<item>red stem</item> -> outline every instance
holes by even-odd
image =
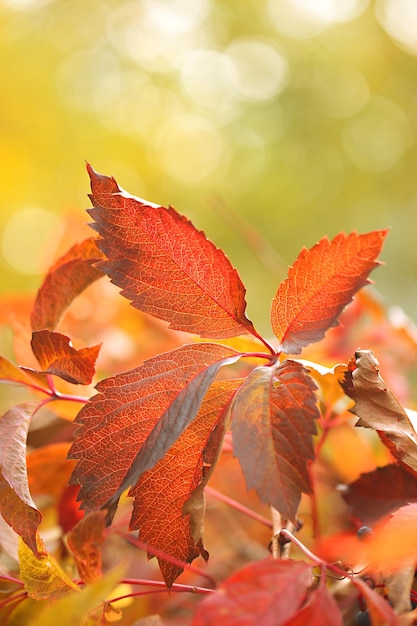
[[[151,580],[143,579],[136,579],[126,578],[121,580],[121,584],[148,586],[157,587],[164,591],[188,592],[195,593],[207,594],[215,592],[214,590],[203,587],[198,587],[198,586],[174,583],[169,589],[164,582],[160,581]]]
[[[206,486],[205,489],[205,493],[212,496],[216,499],[225,503],[244,514],[266,526],[270,529],[272,529],[272,522],[266,518],[258,514],[252,510],[229,497],[214,489],[210,487]]]

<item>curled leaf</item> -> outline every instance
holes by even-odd
[[[0,418],[0,512],[5,520],[23,539],[32,551],[37,555],[36,533],[43,516],[37,509],[29,490],[26,463],[26,443],[28,430],[35,405],[24,404],[13,407]]]
[[[379,364],[372,351],[368,350],[359,350],[350,362],[342,383],[345,393],[355,401],[355,406],[349,410],[360,418],[355,425],[375,429],[388,447],[395,458],[417,471],[417,434],[411,421],[405,410],[395,396],[386,385],[379,373]]]
[[[86,385],[90,384],[95,373],[95,363],[101,346],[97,345],[92,347],[84,348],[77,350],[72,347],[69,337],[65,335],[47,330],[41,330],[32,332],[32,338],[31,342],[32,350],[41,367],[43,373],[53,374],[73,384],[81,384]]]
[[[54,330],[59,322],[63,314],[71,303],[84,289],[103,275],[101,271],[94,267],[94,264],[105,257],[98,249],[94,238],[89,238],[83,242],[75,245],[50,268],[37,295],[31,317],[31,325],[33,331],[45,329]]]

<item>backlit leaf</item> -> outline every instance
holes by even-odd
[[[29,486],[32,495],[47,495],[55,498],[59,497],[67,484],[75,464],[67,459],[67,456],[70,445],[68,442],[60,442],[47,445],[31,450],[27,456],[27,467]]]
[[[377,259],[388,231],[382,230],[360,235],[354,232],[347,236],[343,233],[339,234],[331,241],[324,238],[309,250],[304,248],[289,271],[288,277],[279,287],[272,304],[271,319],[273,329],[280,342],[280,351],[294,355],[301,352],[302,348],[321,339],[330,327],[337,325],[337,318],[346,305],[351,301],[355,292],[369,282],[368,275],[379,263]]]
[[[59,598],[67,594],[71,591],[79,591],[77,585],[73,583],[52,555],[47,552],[42,540],[38,534],[37,539],[37,556],[29,549],[23,541],[20,542],[19,549],[20,575],[21,579],[24,583],[25,589],[30,597],[36,600],[55,599]]]
[[[417,434],[409,417],[400,403],[384,382],[379,373],[379,363],[370,350],[362,350],[356,352],[350,363],[342,384],[345,393],[355,401],[355,406],[349,410],[360,418],[355,425],[375,429],[388,447],[395,458],[417,471]]]
[[[112,282],[122,288],[122,295],[129,299],[136,308],[169,322],[171,328],[197,334],[203,337],[218,339],[236,336],[248,332],[256,335],[253,325],[246,317],[245,289],[237,273],[223,252],[213,244],[184,217],[178,214],[172,207],[166,208],[138,199],[121,190],[114,179],[98,174],[88,165],[92,191],[90,198],[94,207],[88,211],[96,223],[92,226],[100,236],[96,244],[109,259],[96,265],[110,277]]]
[[[4,382],[24,384],[29,385],[34,382],[32,378],[21,369],[5,358],[0,355],[0,382]]]
[[[315,420],[319,415],[315,394],[316,385],[300,363],[291,360],[287,360],[275,367],[265,366],[256,368],[247,378],[236,394],[231,409],[234,452],[241,464],[248,488],[254,488],[263,502],[271,505],[287,518],[294,521],[302,492],[311,493],[311,487],[306,463],[314,458],[313,437],[316,431]]]
[[[154,467],[143,474],[138,483],[128,494],[135,497],[130,529],[140,529],[140,539],[149,545],[149,554],[152,555],[152,546],[185,562],[190,562],[200,554],[207,560],[208,555],[204,548],[203,523],[205,504],[203,489],[216,462],[227,425],[227,405],[240,381],[220,381],[213,384],[206,396],[197,416],[160,461]],[[158,557],[158,559],[165,581],[169,587],[182,571],[182,567]]]
[[[29,490],[28,484],[26,462],[26,446],[27,434],[34,406],[29,404],[24,404],[13,407],[0,418],[0,512],[5,520],[36,554],[36,532],[42,518],[41,514],[37,509]]]
[[[176,350],[156,356],[135,369],[100,382],[97,386],[99,392],[81,411],[76,420],[80,426],[68,457],[79,460],[71,479],[74,484],[81,484],[79,497],[83,508],[89,511],[105,506],[109,508],[109,516],[113,516],[120,494],[129,487],[134,487],[144,473],[156,466],[196,417],[204,398],[220,367],[238,359],[240,355],[227,346],[205,343],[184,346]],[[180,501],[184,496],[184,487],[181,486]],[[168,532],[164,525],[159,531]],[[184,469],[179,465],[177,471]],[[157,490],[153,497],[159,496]]]
[[[103,276],[102,272],[92,265],[105,257],[97,247],[95,238],[90,238],[79,244],[76,244],[50,268],[38,292],[31,316],[32,331],[47,329],[51,330],[55,329],[62,315],[74,299],[90,284]]]
[[[103,579],[93,582],[77,593],[71,592],[65,595],[54,602],[48,604],[37,618],[29,623],[32,626],[90,626],[103,624],[103,605],[105,606],[106,599],[117,585],[118,580],[122,577],[122,573],[118,567],[117,569],[108,573]]]
[[[271,560],[253,562],[239,570],[225,581],[214,593],[209,595],[200,603],[191,626],[217,626],[222,623],[231,626],[282,626],[297,613],[304,601],[312,580],[311,568],[307,563],[288,560]]]
[[[67,544],[70,551],[72,552],[80,577],[86,584],[102,578],[102,565],[101,546],[104,540],[105,514],[103,511],[96,511],[84,517],[72,530],[67,536]]]
[[[53,374],[73,384],[90,384],[95,373],[95,364],[101,345],[77,350],[71,346],[69,337],[56,332],[52,332],[48,330],[33,331],[31,343],[33,352],[39,363],[43,373]]]

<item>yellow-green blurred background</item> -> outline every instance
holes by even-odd
[[[415,138],[417,126],[417,0],[0,0],[0,48],[1,62],[0,123],[1,164],[0,263],[2,293],[36,289],[46,265],[54,255],[68,213],[85,222],[88,186],[84,163],[88,159],[98,171],[111,175],[129,192],[159,203],[173,205],[227,252],[248,288],[248,313],[263,332],[268,328],[269,301],[303,244],[309,247],[325,234],[392,227],[382,258],[388,265],[374,273],[378,288],[389,304],[400,304],[417,320],[417,152]]]

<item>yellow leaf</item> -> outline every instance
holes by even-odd
[[[106,577],[89,585],[78,593],[71,593],[45,608],[42,612],[29,626],[82,626],[93,623],[89,619],[95,609],[101,617],[103,614],[103,604],[123,575],[119,568],[109,573]]]
[[[30,597],[36,600],[51,599],[56,599],[61,597],[72,591],[79,591],[79,589],[66,574],[52,555],[47,552],[41,538],[37,534],[37,545],[39,557],[36,557],[30,548],[19,537],[19,548],[20,576],[25,585],[25,589]]]

